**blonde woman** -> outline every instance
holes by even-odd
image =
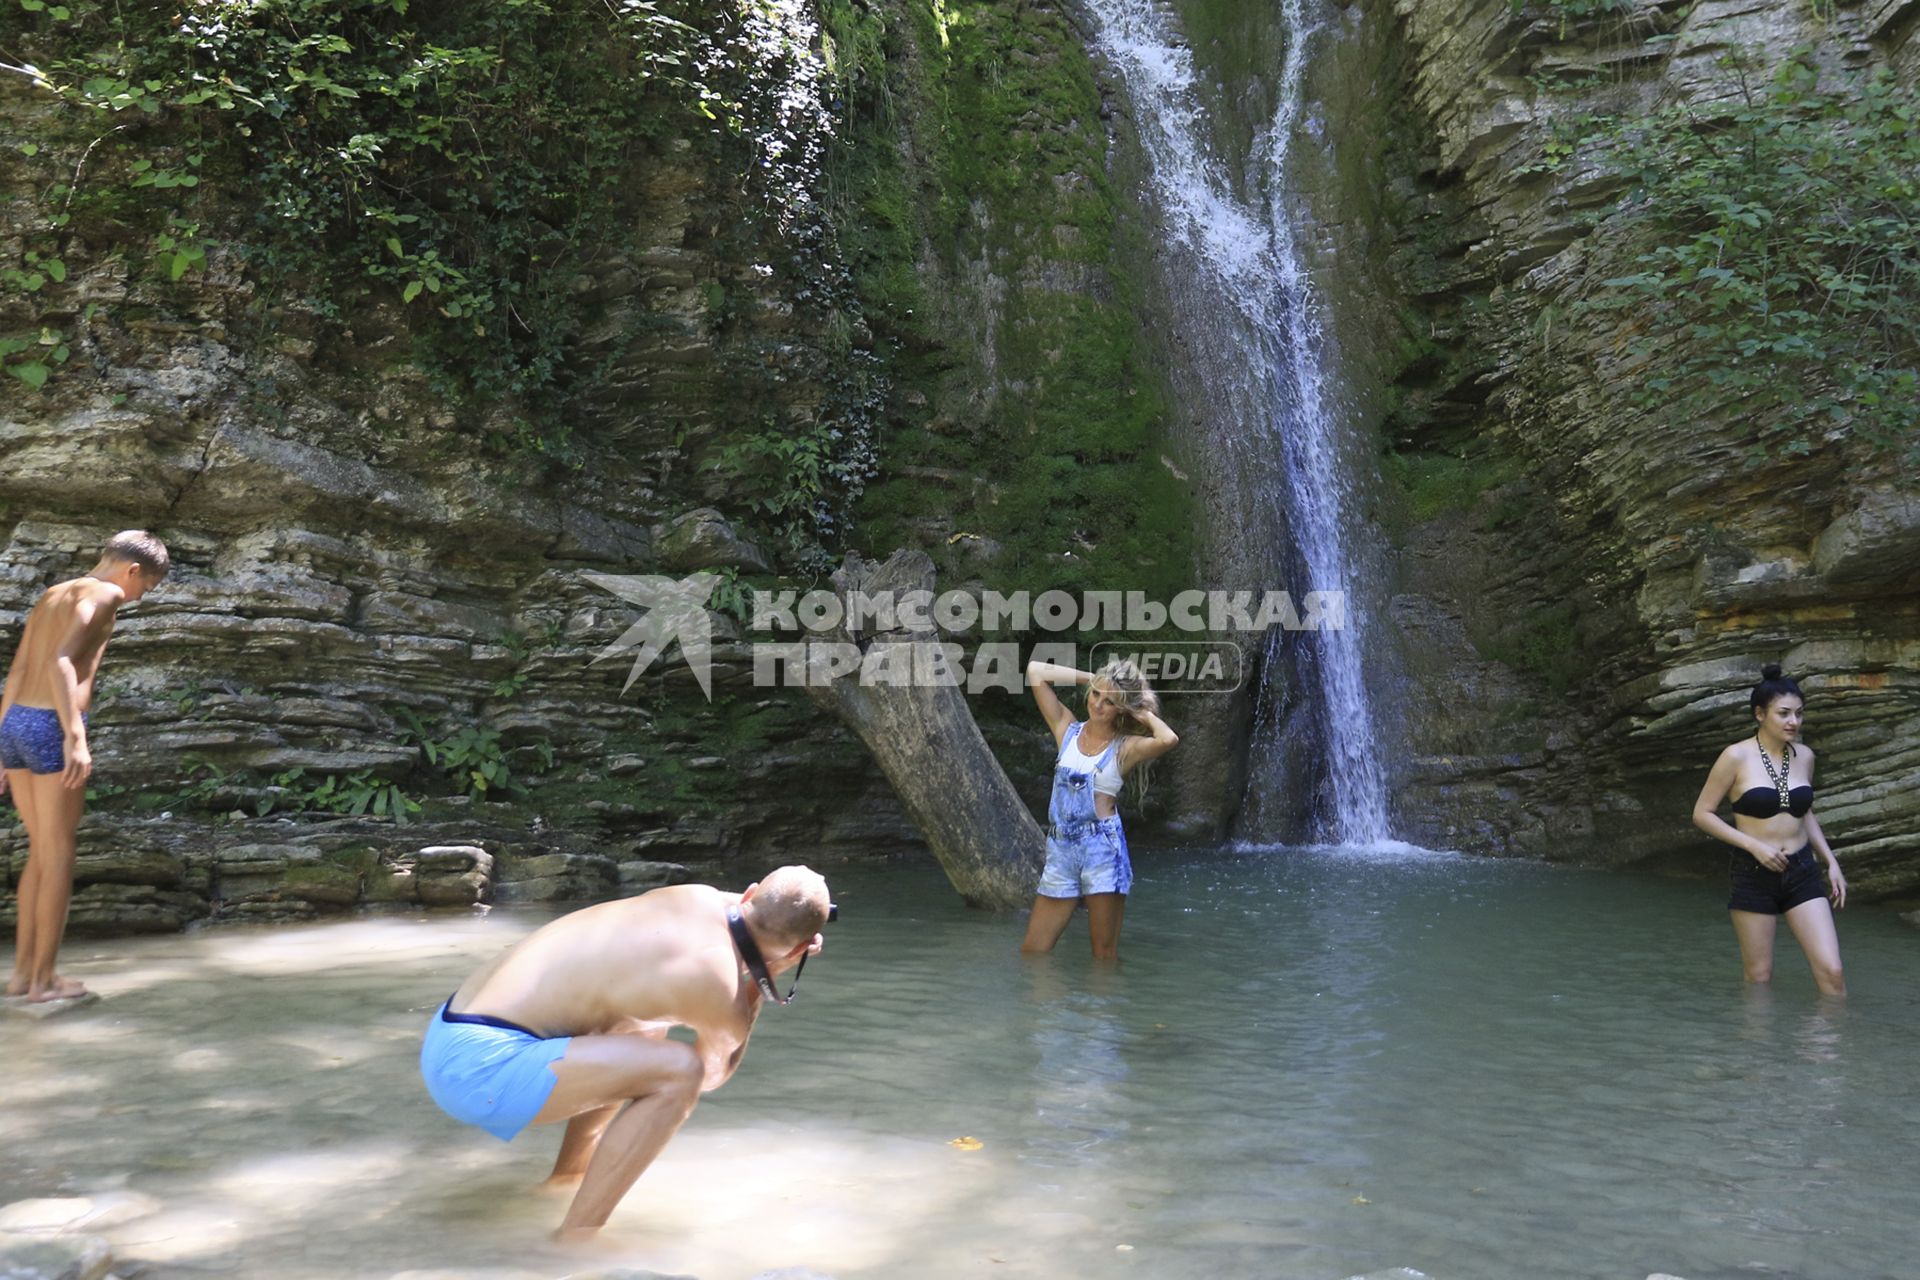
[[[1048,953],[1056,945],[1081,900],[1087,904],[1093,957],[1115,961],[1132,870],[1117,805],[1123,777],[1177,746],[1179,737],[1158,716],[1158,699],[1134,663],[1118,659],[1093,672],[1037,661],[1027,664],[1027,682],[1057,745],[1048,821],[1046,862],[1021,950],[1027,953]],[[1088,684],[1087,719],[1080,722],[1053,692],[1053,683]]]

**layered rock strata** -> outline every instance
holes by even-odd
[[[1426,350],[1391,371],[1408,403],[1399,448],[1469,456],[1486,477],[1446,510],[1413,512],[1405,495],[1382,498],[1402,537],[1394,614],[1410,689],[1403,730],[1411,766],[1399,816],[1409,835],[1435,843],[1604,864],[1720,865],[1726,851],[1691,829],[1687,815],[1718,749],[1753,730],[1746,695],[1763,662],[1780,661],[1808,693],[1807,742],[1820,754],[1818,811],[1860,897],[1908,892],[1920,885],[1914,832],[1920,817],[1920,496],[1895,461],[1852,439],[1832,437],[1803,458],[1744,464],[1756,425],[1730,410],[1677,431],[1637,404],[1634,393],[1676,350],[1638,357],[1613,324],[1573,305],[1592,290],[1615,226],[1603,217],[1624,188],[1588,151],[1566,152],[1566,123],[1591,112],[1631,113],[1681,101],[1706,106],[1733,90],[1725,55],[1742,52],[1757,83],[1797,50],[1814,50],[1831,77],[1880,65],[1913,76],[1915,4],[1815,6],[1728,0],[1635,4],[1585,18],[1497,0],[1401,1],[1388,16],[1399,45],[1380,75],[1410,100],[1415,172],[1399,180],[1400,338]]]

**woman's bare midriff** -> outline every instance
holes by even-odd
[[[1738,831],[1766,843],[1792,845],[1795,849],[1808,842],[1804,820],[1788,816],[1783,823],[1780,817],[1764,819],[1752,818],[1736,814],[1734,824]]]

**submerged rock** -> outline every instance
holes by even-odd
[[[0,1232],[24,1235],[51,1235],[113,1226],[147,1216],[157,1211],[160,1204],[150,1197],[130,1191],[111,1191],[88,1197],[41,1198],[17,1201],[0,1208]]]
[[[105,1280],[111,1273],[113,1259],[107,1242],[95,1237],[70,1237],[48,1238],[0,1234],[0,1275],[9,1280]]]
[[[100,1001],[98,993],[90,991],[81,996],[42,1002],[30,1002],[24,997],[10,997],[0,998],[0,1016],[15,1017],[33,1020],[42,1020],[87,1007]]]

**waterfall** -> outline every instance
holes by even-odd
[[[1378,844],[1390,840],[1385,793],[1360,639],[1363,616],[1347,529],[1363,521],[1346,449],[1350,415],[1344,413],[1323,301],[1303,260],[1300,241],[1304,204],[1292,179],[1293,144],[1300,127],[1308,47],[1315,32],[1302,0],[1274,0],[1287,37],[1275,112],[1260,133],[1238,178],[1216,149],[1191,51],[1183,44],[1166,9],[1150,0],[1084,0],[1096,26],[1095,46],[1118,72],[1132,107],[1163,229],[1168,293],[1189,354],[1229,429],[1220,432],[1227,473],[1240,478],[1250,523],[1286,530],[1303,583],[1269,581],[1258,585],[1346,592],[1346,627],[1294,635],[1297,668],[1309,678],[1328,792],[1315,816],[1316,838],[1342,844]],[[1279,715],[1264,691],[1256,708],[1255,759],[1279,758]],[[1268,640],[1268,662],[1277,661],[1285,638],[1277,630]],[[1250,787],[1271,786],[1257,767],[1250,772]]]

